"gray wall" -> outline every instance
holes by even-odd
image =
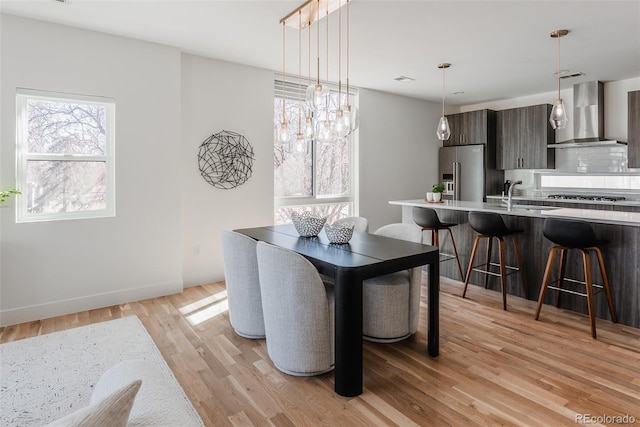
[[[12,324],[178,292],[185,287],[224,279],[219,233],[222,229],[264,225],[273,223],[273,72],[186,54],[170,47],[1,14],[1,108],[0,183],[4,189],[15,185],[15,91],[17,87],[116,98],[116,217],[110,218],[16,224],[13,209],[0,209],[0,325]],[[401,219],[399,207],[387,205],[389,200],[422,197],[436,179],[438,141],[433,133],[439,116],[439,104],[362,89],[360,96],[361,116],[359,155],[360,171],[360,214],[370,218],[372,229]],[[255,150],[252,178],[247,183],[232,190],[217,190],[202,179],[197,168],[197,149],[205,138],[224,129],[245,135]],[[396,124],[392,130],[386,122]]]
[[[222,251],[220,237],[221,230],[273,224],[273,119],[274,75],[271,71],[190,55],[182,54],[182,208],[183,212],[182,235],[183,239],[182,256],[183,276],[186,287],[224,279]],[[233,189],[225,190],[217,189],[205,182],[200,175],[197,163],[198,146],[209,136],[223,130],[232,131],[244,135],[253,147],[255,160],[253,165],[251,178],[244,184]]]
[[[440,105],[419,100],[361,88],[359,97],[361,122],[359,134],[359,153],[360,215],[368,218],[370,231],[374,231],[382,225],[395,222],[401,222],[401,207],[387,204],[391,200],[397,200],[423,198],[437,180],[438,149],[441,145],[435,134],[436,127],[441,114]]]
[[[17,87],[68,93],[113,97],[116,101],[116,216],[111,218],[26,223],[16,224],[13,209],[1,209],[0,324],[10,324],[176,292],[182,290],[180,184],[180,52],[174,48],[10,16],[2,14],[1,18],[1,149],[1,183],[3,188],[15,185],[15,95]]]

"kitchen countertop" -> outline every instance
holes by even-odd
[[[583,204],[590,204],[612,206],[640,206],[640,201],[636,200],[607,201],[587,200],[563,199],[551,199],[545,196],[517,196],[513,195],[512,200],[517,201],[532,201],[541,202],[545,201],[550,202],[557,202]],[[502,200],[502,195],[490,195],[486,197],[489,200]]]
[[[511,210],[499,203],[492,202],[488,203],[463,201],[444,201],[440,203],[429,203],[422,199],[391,201],[388,204],[407,206],[427,207],[441,209],[464,211],[475,211],[492,212],[504,215],[510,215],[541,218],[553,217],[574,219],[597,223],[640,227],[640,212],[633,212],[602,210],[578,209],[558,207],[540,206],[514,205]]]

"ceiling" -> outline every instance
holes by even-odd
[[[442,94],[442,72],[436,67],[439,62],[450,62],[453,66],[446,71],[447,104],[465,105],[555,91],[556,85],[557,41],[549,36],[551,31],[562,28],[570,29],[569,35],[561,39],[561,66],[563,70],[584,72],[586,76],[562,80],[563,87],[590,80],[613,81],[640,76],[640,1],[557,1],[419,1],[352,0],[350,7],[350,81],[352,85],[440,102]],[[278,71],[282,71],[282,27],[278,21],[304,1],[233,0],[165,1],[67,0],[66,4],[53,0],[1,0],[0,10],[5,13],[89,29],[174,46],[185,52]],[[337,12],[330,15],[330,35],[329,79],[337,82]],[[298,30],[287,29],[287,73],[298,75]],[[321,78],[326,80],[325,41],[325,20],[321,25]],[[302,33],[303,75],[307,74],[307,31]],[[412,77],[416,80],[405,84],[393,80],[400,76]],[[315,26],[312,36],[312,58],[315,63]],[[342,80],[346,76],[343,63]]]

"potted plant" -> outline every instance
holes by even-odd
[[[444,192],[445,188],[446,187],[442,184],[435,184],[432,186],[433,200],[435,202],[441,201],[442,197],[442,193]]]
[[[13,195],[17,195],[21,194],[21,192],[15,188],[11,188],[11,189],[0,191],[0,206],[4,206],[6,200],[7,201]]]

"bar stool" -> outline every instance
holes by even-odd
[[[506,299],[506,276],[519,271],[522,282],[525,298],[527,294],[526,280],[523,272],[521,259],[516,235],[524,230],[509,229],[499,214],[486,212],[469,212],[469,224],[473,230],[479,233],[474,242],[471,257],[466,275],[465,285],[462,297],[465,297],[471,274],[474,271],[485,274],[485,281],[484,285],[487,289],[489,275],[501,277],[501,287],[503,299],[503,309],[507,310]],[[505,248],[504,237],[509,237],[512,239],[518,267],[505,265]],[[473,265],[477,252],[479,244],[482,239],[488,239],[486,257],[486,263],[475,266]],[[499,243],[499,264],[491,263],[491,257],[492,241],[495,237]],[[497,273],[489,271],[491,266],[498,266],[500,272]],[[506,268],[513,271],[506,273]],[[479,268],[485,266],[484,270]]]
[[[590,224],[581,221],[551,218],[546,218],[543,227],[543,235],[549,240],[556,244],[550,251],[539,296],[535,320],[538,320],[547,288],[556,290],[556,305],[559,305],[559,292],[565,292],[585,297],[587,301],[592,338],[596,338],[594,294],[593,287],[605,290],[612,322],[617,323],[608,280],[601,251],[599,247],[608,241],[598,240]],[[564,277],[568,249],[577,249],[582,255],[585,281],[576,280]],[[590,256],[592,252],[596,254],[600,269],[603,285],[594,283]],[[555,256],[559,251],[560,255],[558,278],[550,283],[557,283],[559,286],[550,286],[549,283],[552,269],[555,262]],[[582,293],[561,287],[564,281],[586,285],[586,293]]]
[[[457,225],[456,223],[445,223],[441,222],[435,210],[430,208],[417,207],[413,207],[412,212],[413,220],[418,226],[422,227],[422,231],[431,231],[431,246],[439,246],[439,230],[447,230],[450,235],[453,248],[455,255],[443,253],[439,254],[444,258],[440,262],[451,260],[456,258],[461,278],[464,282],[465,277],[463,273],[455,241],[450,227]]]

